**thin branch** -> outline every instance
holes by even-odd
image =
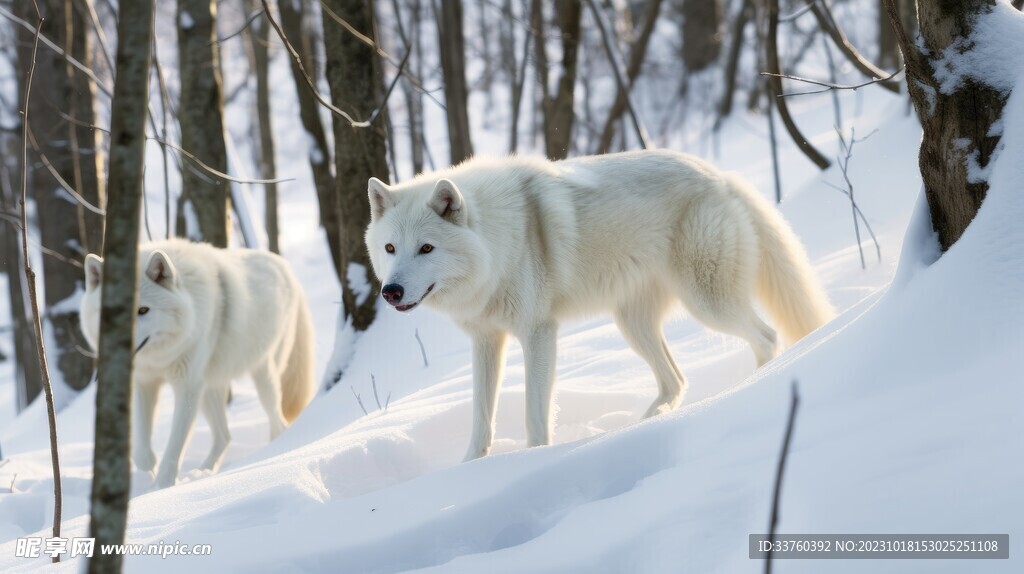
[[[265,12],[262,9],[255,12],[249,16],[243,26],[234,32],[222,38],[219,38],[207,45],[221,44],[241,34],[248,29],[255,20]]]
[[[886,72],[863,57],[855,48],[835,21],[829,8],[826,0],[808,0],[808,5],[818,20],[820,27],[826,31],[840,50],[857,69],[866,75],[873,78],[879,78],[886,76]],[[899,93],[899,86],[897,82],[889,82],[888,78],[878,82],[883,88],[895,93]]]
[[[375,401],[378,407],[378,410],[384,410],[380,402],[374,375],[371,372],[371,384],[374,395]]]
[[[35,339],[42,380],[48,420],[52,470],[54,483],[54,514],[52,530],[54,538],[60,537],[62,508],[62,493],[54,400],[44,344],[36,285],[36,277],[31,265],[28,251],[27,220],[28,154],[29,132],[29,111],[34,74],[36,66],[36,57],[40,40],[43,20],[37,3],[33,0],[37,21],[34,31],[34,37],[31,61],[27,75],[22,120],[23,131],[22,141],[21,231],[24,271],[28,286],[28,296],[30,301],[35,334]],[[61,561],[58,553],[51,558],[54,563]]]
[[[101,208],[94,205],[88,201],[81,195],[65,180],[51,163],[43,152],[27,123],[24,128],[27,134],[33,150],[37,153],[41,161],[48,171],[57,181],[64,190],[70,195],[81,205],[87,209],[99,215],[105,215],[105,211]]]
[[[368,120],[357,120],[347,113],[334,105],[321,94],[314,81],[306,70],[299,53],[287,38],[283,30],[270,11],[267,0],[261,0],[264,8],[264,14],[285,46],[317,101],[333,113],[345,119],[353,128],[365,128],[370,127],[372,121],[378,117],[381,112],[387,105],[388,98],[384,98],[378,108],[373,111]],[[404,64],[408,59],[411,51],[407,51],[397,75],[401,75]],[[393,83],[388,92],[389,97],[394,85]],[[373,45],[373,41],[366,38]]]
[[[624,95],[626,102],[626,107],[629,113],[637,137],[643,149],[649,149],[653,147],[649,140],[648,135],[639,118],[621,67],[618,55],[610,38],[608,26],[604,20],[604,16],[600,11],[594,0],[586,0],[591,10],[598,27],[604,45],[608,60],[613,70],[614,76],[619,92]]]
[[[364,415],[368,415],[368,412],[365,407],[362,401],[360,396],[354,389],[351,385],[350,388],[357,402],[361,409],[364,413]]]
[[[799,404],[799,395],[796,381],[794,380],[791,387],[791,401],[788,419],[782,447],[777,467],[775,481],[769,529],[769,546],[765,563],[765,574],[770,574],[772,570],[772,547],[774,546],[775,534],[779,519],[779,505],[784,469],[788,453],[797,411]]]
[[[769,84],[773,96],[777,97],[776,102],[778,111],[783,123],[797,147],[814,163],[821,169],[826,169],[830,164],[829,160],[803,136],[789,112],[786,100],[778,97],[782,92],[781,70],[778,55],[778,48],[777,33],[779,13],[778,0],[767,0],[767,8],[768,12],[767,25],[766,58],[769,70],[772,74]]]
[[[423,343],[418,332],[418,327],[415,331],[414,335],[419,345],[424,364],[424,367],[429,367],[428,359],[425,350]]]
[[[760,75],[781,78],[825,87],[825,89],[802,92],[781,93],[778,97],[788,97],[815,94],[826,92],[832,90],[854,90],[871,85],[902,78],[906,68],[902,67],[891,74],[883,78],[877,78],[858,84],[847,85],[811,79],[792,75],[767,72],[761,72]]]
[[[96,83],[97,87],[105,94],[109,97],[113,98],[113,93],[111,89],[102,83],[101,81],[92,70],[70,55],[65,52],[62,48],[42,34],[38,33],[38,39],[47,47],[62,57],[70,64],[85,74],[91,80]],[[0,4],[0,16],[5,18],[30,31],[37,32],[36,27],[24,20],[16,16]]]

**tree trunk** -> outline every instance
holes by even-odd
[[[977,212],[988,190],[988,182],[983,178],[971,178],[968,172],[968,161],[984,170],[992,157],[1000,138],[993,134],[992,126],[999,120],[1008,94],[978,80],[967,79],[943,91],[932,70],[940,68],[939,58],[947,48],[970,37],[976,16],[991,10],[996,0],[964,0],[960,2],[923,2],[918,5],[919,44],[915,44],[902,32],[902,27],[894,28],[904,56],[910,95],[923,128],[919,162],[933,226],[938,235],[941,250],[946,251],[959,239]],[[900,22],[900,14],[894,0],[885,0],[891,23]]]
[[[721,0],[683,0],[682,11],[684,19],[682,35],[683,43],[683,60],[687,71],[701,71],[717,59],[721,49],[721,31],[723,8]]]
[[[575,86],[578,67],[578,52],[581,28],[582,5],[580,0],[555,0],[557,26],[560,31],[562,47],[562,72],[555,94],[549,97],[548,84],[548,64],[545,41],[543,5],[542,0],[533,0],[531,10],[536,46],[538,83],[541,93],[546,156],[552,160],[565,159],[569,151],[575,114],[573,110]]]
[[[878,4],[879,22],[879,66],[886,68],[894,68],[898,66],[900,62],[899,48],[896,42],[895,32],[889,22],[888,16],[885,9],[885,0],[879,0]]]
[[[223,122],[223,102],[218,43],[216,33],[216,2],[209,0],[177,0],[177,25],[181,86],[178,112],[180,124],[182,147],[213,169],[226,173],[227,167]],[[228,182],[187,161],[184,165],[182,185],[186,203],[191,203],[199,229],[179,229],[179,233],[199,238],[218,247],[227,247],[229,235],[230,191]]]
[[[370,176],[385,180],[389,177],[386,156],[386,133],[379,119],[367,128],[355,128],[346,120],[336,115],[333,119],[336,181],[332,195],[337,203],[340,233],[339,242],[343,308],[342,317],[356,331],[364,331],[374,321],[379,284],[372,272],[363,236],[370,219],[367,183]],[[353,35],[336,30],[334,21],[324,20],[324,31],[326,62],[326,75],[334,104],[356,118],[366,118],[382,104],[380,60],[374,48],[362,42]],[[354,28],[369,37],[373,37],[375,25],[374,3],[358,0],[323,0],[325,4]],[[360,284],[364,275],[369,285],[368,291]]]
[[[441,0],[441,18],[438,23],[439,40],[449,135],[451,164],[457,164],[472,156],[473,152],[468,114],[468,88],[465,75],[465,51],[461,0]]]
[[[294,60],[290,59],[292,74],[296,85],[301,122],[308,137],[309,153],[308,159],[317,193],[321,225],[325,231],[338,281],[344,282],[341,247],[340,216],[336,199],[336,184],[329,160],[329,150],[325,127],[320,115],[320,105],[306,83],[302,72]],[[304,28],[303,24],[310,0],[302,0],[298,2],[278,2],[282,29],[298,52],[306,68],[316,81],[321,67],[314,41],[319,34]],[[337,30],[331,29],[331,34],[339,34]]]
[[[259,128],[261,178],[269,180],[276,180],[275,150],[270,103],[269,72],[269,38],[270,24],[263,19],[258,19],[252,22],[252,29],[248,35],[252,49],[254,68],[257,86],[256,93],[256,109]],[[278,192],[276,183],[268,183],[264,185],[265,197],[265,226],[268,237],[268,249],[274,253],[280,253],[278,221]],[[249,9],[254,11],[260,9],[260,2],[252,1]]]
[[[121,2],[118,23],[117,72],[111,111],[110,198],[107,208],[107,239],[104,246],[104,268],[101,306],[93,479],[92,483],[90,536],[94,537],[97,549],[107,544],[123,544],[131,482],[129,451],[133,357],[136,349],[135,336],[139,223],[144,170],[145,128],[153,32],[153,2],[145,0]],[[113,573],[121,571],[123,558],[121,554],[96,552],[89,562],[89,573]]]
[[[101,187],[98,146],[95,131],[87,126],[95,122],[93,110],[93,86],[86,76],[73,68],[64,57],[51,50],[38,51],[31,105],[34,111],[29,134],[31,144],[28,158],[29,196],[35,200],[41,244],[59,254],[43,258],[43,274],[48,321],[53,343],[48,348],[52,362],[58,368],[51,374],[72,388],[81,389],[91,381],[93,360],[79,352],[78,285],[81,269],[68,261],[81,261],[87,252],[101,249],[104,218],[71,197],[65,186],[69,187],[95,208],[102,208],[104,192]],[[44,21],[41,32],[86,66],[92,63],[87,22],[78,5],[70,0],[41,0],[38,4]],[[19,88],[19,100],[24,98],[24,82],[32,52],[34,32],[18,28]],[[21,17],[32,23],[37,19],[31,2],[15,2],[15,8]]]
[[[16,410],[20,413],[42,390],[42,381],[36,347],[32,344],[34,336],[32,331],[31,314],[26,297],[27,288],[24,283],[22,252],[18,227],[10,221],[4,221],[0,254],[3,271],[7,277],[12,324],[13,356],[16,396]],[[3,163],[0,179],[0,207],[5,213],[13,214],[19,211],[18,200],[14,193],[12,173],[21,173],[21,154],[19,138],[4,134],[0,138],[3,143]]]
[[[716,128],[720,125],[721,120],[728,116],[731,112],[739,60],[744,42],[744,33],[746,26],[754,11],[753,0],[743,0],[739,10],[733,22],[731,42],[724,74],[725,86],[719,106]]]

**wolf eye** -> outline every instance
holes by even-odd
[[[150,310],[150,308],[148,307],[143,306],[138,309],[138,314],[139,316],[146,315]]]
[[[430,244],[424,244],[421,248],[420,252],[423,253],[429,253],[433,250],[433,246]]]
[[[395,252],[395,248],[393,244],[389,243],[385,245],[385,251],[390,254],[396,253]]]

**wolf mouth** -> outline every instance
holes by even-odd
[[[399,305],[394,306],[398,311],[403,312],[409,311],[414,308],[428,296],[431,292],[436,284],[431,284],[425,292],[419,299],[418,301],[409,304]]]

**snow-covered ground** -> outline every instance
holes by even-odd
[[[1024,341],[1023,201],[1024,155],[1024,93],[1008,102],[1003,154],[992,174],[992,188],[978,218],[961,240],[936,263],[915,157],[920,131],[902,99],[872,88],[841,94],[845,126],[870,137],[856,145],[849,169],[857,200],[879,238],[881,262],[862,227],[867,268],[862,271],[847,198],[824,183],[843,184],[837,168],[820,173],[786,140],[780,149],[785,196],[781,209],[801,237],[841,316],[756,372],[751,351],[741,340],[710,332],[681,313],[667,324],[668,345],[690,383],[683,409],[642,423],[639,419],[657,390],[650,372],[605,317],[564,325],[559,338],[556,446],[525,449],[523,356],[517,344],[509,349],[505,384],[500,395],[494,456],[462,465],[471,418],[471,366],[468,340],[445,318],[424,308],[404,316],[383,308],[375,325],[358,340],[352,363],[335,389],[320,395],[281,437],[269,444],[267,424],[249,380],[236,382],[229,417],[233,437],[222,472],[212,476],[197,470],[211,439],[204,422],[198,423],[178,486],[156,492],[147,473],[134,473],[127,542],[212,544],[213,556],[131,557],[126,564],[131,572],[313,571],[334,572],[757,572],[764,564],[747,558],[748,534],[767,531],[773,477],[794,380],[802,397],[782,493],[780,531],[835,533],[1010,533],[1010,561],[786,561],[776,565],[782,572],[1021,572],[1017,549],[1024,537],[1024,421],[1017,363]],[[0,419],[0,443],[9,462],[0,467],[0,571],[32,571],[48,561],[13,557],[17,537],[49,535],[53,493],[44,413],[38,401],[14,420]],[[307,290],[316,321],[318,366],[323,369],[330,355],[339,300],[304,163],[296,161],[305,141],[294,125],[283,125],[279,173],[299,179],[282,192],[282,248]],[[59,413],[66,537],[87,535],[95,389],[87,389]],[[716,164],[743,173],[767,195],[774,187],[763,118],[740,113],[718,133]],[[819,97],[791,102],[807,136],[824,150],[836,150],[831,99]],[[161,402],[154,444],[166,442],[173,398],[168,391]],[[14,393],[8,375],[0,377],[0,393]],[[53,569],[76,571],[82,562],[71,560]],[[241,132],[235,135],[242,156],[249,152]]]

